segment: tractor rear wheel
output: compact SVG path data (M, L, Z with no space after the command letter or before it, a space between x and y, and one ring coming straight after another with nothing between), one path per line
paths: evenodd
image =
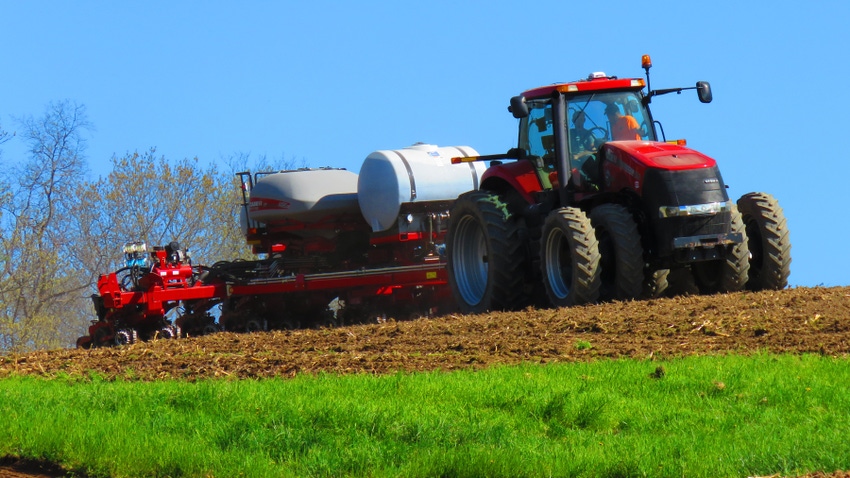
M484 191L469 191L457 199L451 210L451 223L446 237L448 264L448 280L453 294L462 312L467 313L480 313L492 310L510 310L520 308L528 299L523 291L524 265L526 258L526 250L519 233L519 229L506 204L498 195Z
M721 292L733 292L742 290L748 282L749 256L744 224L741 213L733 205L731 213L731 233L741 233L745 238L744 242L730 246L724 259L713 261L694 263L691 267L696 284L702 294L711 294Z
M738 208L743 216L743 221L745 225L750 256L749 261L750 266L749 279L746 285L748 290L781 290L787 286L790 273L791 253L791 245L787 223L783 210L773 196L765 193L750 193L741 197L737 202Z
M546 218L541 239L541 251L540 255L543 284L552 305L559 307L594 302L599 298L601 282L600 256L597 239L589 218L579 208L567 207L552 211Z
M645 265L641 240L636 224L632 216L624 206L617 204L604 204L593 209L589 216L599 244L601 275L600 299L605 300L630 300L639 297L643 291L644 273Z

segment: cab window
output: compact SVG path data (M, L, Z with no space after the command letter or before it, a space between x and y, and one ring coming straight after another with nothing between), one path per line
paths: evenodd
M637 94L633 92L617 92L615 93L598 93L574 97L569 100L568 110L571 132L571 139L584 138L578 144L573 140L571 146L575 145L582 150L594 150L601 142L617 140L655 140L654 132L648 115ZM576 120L583 121L583 124L577 124Z
M528 156L534 156L543 158L545 163L549 164L554 162L554 135L552 113L551 105L546 103L531 103L528 117L522 119L525 123L521 125L521 129L522 133L520 139L520 148L524 150Z

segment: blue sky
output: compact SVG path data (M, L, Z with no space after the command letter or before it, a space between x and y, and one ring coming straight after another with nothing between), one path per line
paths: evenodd
M653 58L652 87L692 86L697 79L711 81L715 102L703 106L693 93L658 97L652 105L668 136L687 139L690 146L716 158L733 199L753 190L775 194L786 212L793 242L792 286L850 285L850 229L844 204L850 170L850 155L842 145L848 136L842 81L850 77L850 3L845 0L751 2L497 1L361 2L304 1L151 1L141 2L0 0L0 123L8 132L17 129L16 118L41 115L49 101L68 100L85 105L95 129L88 134L87 160L94 175L106 175L111 156L156 147L157 153L173 160L191 156L212 163L239 153L302 160L311 166L338 166L356 171L370 151L403 147L416 142L472 146L482 154L503 152L516 144L516 123L506 109L510 97L532 87L579 78L597 70L622 77L641 76L640 56L649 53ZM15 139L3 146L2 162L10 162L26 153Z

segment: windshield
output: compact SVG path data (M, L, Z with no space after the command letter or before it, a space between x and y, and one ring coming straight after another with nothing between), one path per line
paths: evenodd
M600 93L570 98L568 102L568 125L570 132L572 154L597 149L602 142L615 140L655 140L649 117L636 92L617 92L615 93Z

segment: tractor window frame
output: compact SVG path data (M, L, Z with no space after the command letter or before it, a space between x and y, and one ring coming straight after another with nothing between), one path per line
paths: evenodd
M550 100L528 100L529 114L520 120L518 148L524 151L528 157L540 157L548 164L554 162L554 119L552 113L552 105Z

